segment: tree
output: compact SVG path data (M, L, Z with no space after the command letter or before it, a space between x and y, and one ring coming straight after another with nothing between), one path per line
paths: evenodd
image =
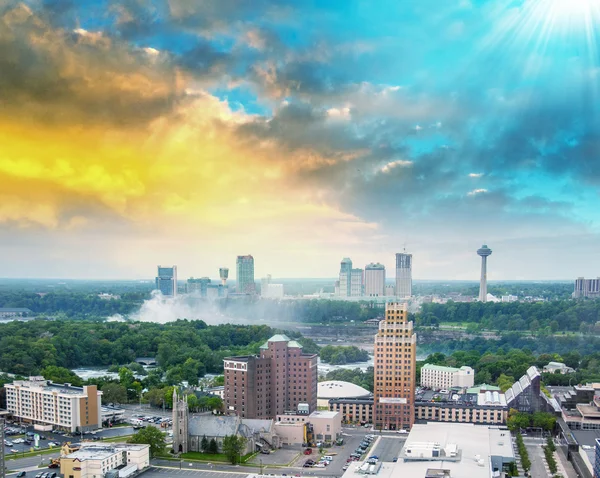
M126 367L121 367L119 370L119 383L127 389L130 388L135 379L132 371Z
M50 380L56 383L70 383L76 386L81 386L83 383L82 379L70 370L66 368L51 365L46 367L42 369L41 374L46 380Z
M531 417L529 414L520 412L514 409L509 410L509 415L507 419L507 427L512 431L516 431L520 429L524 429L530 427Z
M513 384L515 382L514 377L505 375L506 374L501 374L498 379L497 382L497 386L500 388L502 392L504 392L510 388Z
M194 394L189 394L187 397L187 401L189 409L193 411L196 411L199 407L200 402L199 401L198 397Z
M222 446L223 452L231 462L233 465L237 462L241 461L241 455L245 448L246 444L246 439L243 437L234 435L224 437Z
M111 403L118 404L127 403L127 391L124 386L113 382L104 384L101 390L103 392L102 397L102 401L106 404Z
M207 452L209 447L209 442L206 436L207 435L204 435L201 441L201 448L202 452Z
M181 368L181 377L189 383L189 385L196 386L198 385L198 381L200 366L200 362L190 357L184 363Z
M533 415L533 426L538 428L542 428L548 431L552 430L554 428L556 421L556 417L549 413L543 412L535 412Z
M150 445L150 455L153 457L163 452L165 448L165 434L155 427L149 426L140 430L129 439L129 443L140 444L146 444Z
M208 448L208 452L212 454L217 454L218 452L218 446L216 440L213 438L211 438Z

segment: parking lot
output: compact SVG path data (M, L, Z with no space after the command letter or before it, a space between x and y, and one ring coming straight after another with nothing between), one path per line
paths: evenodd
M39 450L55 448L59 451L62 444L66 442L77 443L83 440L91 440L100 441L105 438L120 436L130 435L134 433L133 427L117 427L104 429L95 433L81 434L75 434L44 432L37 431L31 426L27 427L25 426L11 425L7 428L19 429L21 433L14 435L6 435L4 447L6 456L14 455L18 456L30 451L34 446L34 439L28 439L29 443L25 442L27 438L26 433L32 433L40 435L39 446ZM49 445L55 443L54 447ZM24 441L19 443L22 439Z
M184 469L152 467L142 475L145 478L154 478L159 477L164 478L172 476L179 476L183 477L186 476L190 477L191 476L201 478L246 478L249 473L237 473L213 471L205 471Z
M380 461L391 462L398 457L407 438L393 437L382 437L379 442L375 450L370 454L376 455Z

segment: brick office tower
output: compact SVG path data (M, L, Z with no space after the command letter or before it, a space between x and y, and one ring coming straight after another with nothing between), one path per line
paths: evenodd
M389 430L410 429L414 422L415 368L416 370L416 335L413 331L413 323L407 320L406 305L397 303L386 303L385 319L379 323L379 330L375 338L375 356L374 367L375 371L374 402L374 422L377 429Z
M284 335L279 334L272 337L260 347L260 356L228 357L224 359L224 368L225 388L224 393L225 409L227 413L234 413L244 418L273 418L288 411L298 413L300 404L307 404L309 410L301 410L305 413L311 413L317 409L317 354L302 354L302 345Z

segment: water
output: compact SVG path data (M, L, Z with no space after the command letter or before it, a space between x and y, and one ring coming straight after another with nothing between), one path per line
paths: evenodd
M84 380L95 378L107 377L111 379L119 379L118 373L108 372L108 368L98 367L88 367L75 369L71 371Z

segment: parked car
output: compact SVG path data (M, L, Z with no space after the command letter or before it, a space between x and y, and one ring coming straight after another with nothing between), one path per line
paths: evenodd
M313 466L316 468L325 468L326 465L322 463L318 463Z
M24 471L19 472L16 476L17 478L21 478L26 476L26 472Z
M304 455L311 455L312 453L312 448L306 448L304 451Z

